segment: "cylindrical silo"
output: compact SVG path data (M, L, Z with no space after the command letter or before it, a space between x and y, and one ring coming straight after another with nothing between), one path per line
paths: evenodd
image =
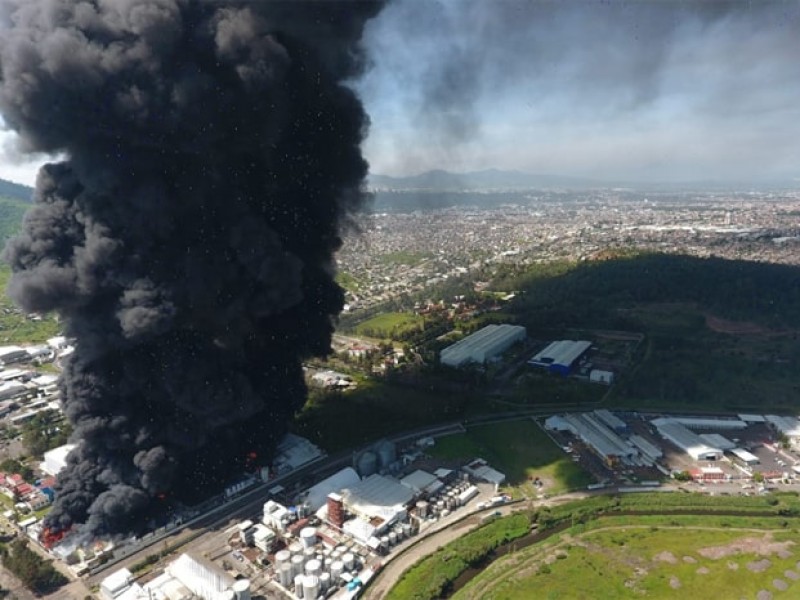
M317 541L317 530L313 527L305 527L300 532L300 539L302 544L304 548L310 548L314 547Z
M354 568L355 559L353 554L349 552L342 557L342 561L346 570L349 571Z
M299 599L303 599L303 589L304 575L298 575L294 577L294 590L295 596Z
M286 549L278 551L275 555L275 564L277 570L284 564L289 562L291 558L291 553Z
M330 587L331 583L331 578L330 573L324 572L319 576L320 582L320 587L323 592L327 591Z
M394 547L397 543L397 534L393 531L388 534L389 542L390 546Z
M313 575L318 577L321 574L322 570L320 561L316 559L312 559L307 562L305 566L305 573L309 575Z
M278 579L280 583L283 587L287 589L291 589L292 582L293 578L292 565L289 563L283 563L278 572Z
M337 560L332 562L331 567L331 578L335 586L339 584L339 579L344 570L344 566L342 562Z
M411 537L412 533L412 525L409 523L404 523L402 527L403 527L403 531L406 538Z
M251 582L247 579L242 579L234 581L232 588L235 593L236 600L251 600Z
M299 542L294 542L289 545L288 551L289 550L291 554L297 554L302 552L303 551L303 547L301 543Z
M319 578L313 575L306 575L303 579L303 594L304 600L315 600L318 598L320 589Z
M293 577L303 574L303 568L305 562L303 554L299 554L292 556L291 561L292 571Z

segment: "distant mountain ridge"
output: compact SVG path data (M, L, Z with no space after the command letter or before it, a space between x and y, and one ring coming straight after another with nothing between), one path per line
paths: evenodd
M0 197L3 197L28 202L32 202L33 188L2 179L0 179Z
M397 177L372 173L368 175L368 185L375 190L396 191L441 192L541 189L555 188L570 189L611 188L627 188L643 190L697 190L796 189L800 186L797 180L788 180L719 181L651 182L627 180L604 180L547 174L537 174L514 170L491 169L458 173L439 169L427 171L413 176Z
M584 178L542 174L536 174L515 170L490 169L460 173L451 172L439 169L424 172L414 176L396 177L378 174L370 174L368 178L369 185L377 189L439 190L514 189L561 187L574 187L585 188L611 185L607 182Z

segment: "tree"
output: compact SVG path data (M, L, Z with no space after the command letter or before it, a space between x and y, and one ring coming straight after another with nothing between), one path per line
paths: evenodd
M9 458L0 462L0 470L8 474L12 474L16 473L21 475L25 481L31 481L34 475L33 470L25 464L19 460Z

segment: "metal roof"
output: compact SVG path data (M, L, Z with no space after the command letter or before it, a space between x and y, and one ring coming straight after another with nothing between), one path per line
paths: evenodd
M795 417L786 416L766 415L766 420L782 433L789 437L800 437L800 420Z
M564 418L583 441L605 458L612 457L620 457L633 456L637 453L629 444L591 414L567 414Z
M440 351L440 362L453 366L459 366L468 362L483 362L495 354L506 349L515 341L522 339L526 336L526 329L521 326L506 324L491 324Z
M591 347L591 342L586 341L560 340L551 343L544 349L530 359L529 363L541 365L555 365L570 366L577 358Z

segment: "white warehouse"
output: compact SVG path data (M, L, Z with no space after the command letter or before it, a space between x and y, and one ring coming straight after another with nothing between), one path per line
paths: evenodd
M657 429L660 435L665 439L671 442L689 455L695 460L704 460L713 461L722 459L723 453L719 448L714 448L705 443L700 436L689 429L683 424L674 419L668 418L659 418L652 421L652 423Z
M516 342L524 340L527 334L524 327L506 324L497 325L493 324L485 327L454 344L440 351L440 363L453 367L460 367L470 363L478 363L482 364L498 356Z

